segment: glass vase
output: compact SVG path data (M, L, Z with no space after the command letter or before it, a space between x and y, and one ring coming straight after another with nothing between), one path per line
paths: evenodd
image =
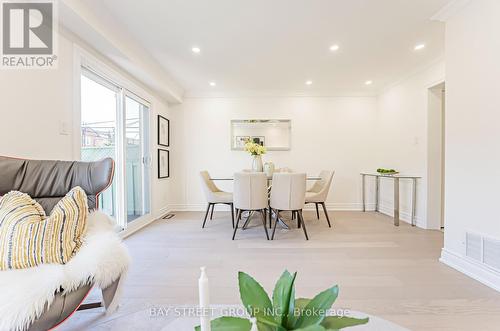
M252 167L252 171L255 172L263 172L263 164L261 155L254 155L253 158Z

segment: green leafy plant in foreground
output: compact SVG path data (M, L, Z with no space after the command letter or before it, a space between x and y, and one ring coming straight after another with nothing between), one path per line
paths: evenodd
M286 270L276 283L271 300L263 288L257 281L247 274L242 272L238 273L239 287L241 300L249 315L256 319L257 326L259 331L286 331L290 330L303 331L334 331L349 327L368 323L368 318L362 319L340 316L330 316L326 315L338 296L339 290L338 286L332 287L318 294L312 299L300 298L296 299L294 285L297 273L290 273ZM252 323L247 319L234 317L221 317L211 321L211 331L251 331ZM200 327L196 326L195 330L200 331Z

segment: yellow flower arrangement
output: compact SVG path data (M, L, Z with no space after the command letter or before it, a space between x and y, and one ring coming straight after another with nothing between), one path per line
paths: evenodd
M261 155L266 153L267 151L265 147L252 141L248 140L245 144L244 150L249 153L253 156Z

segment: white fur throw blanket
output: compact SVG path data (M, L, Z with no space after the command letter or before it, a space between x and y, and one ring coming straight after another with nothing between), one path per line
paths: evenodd
M0 330L24 330L37 318L43 313L45 304L51 304L57 291L62 287L66 293L86 284L94 284L102 289L107 287L122 275L121 284L130 260L127 249L113 229L112 220L102 212L97 211L89 214L87 229L83 245L74 257L69 260L65 265L53 264L43 264L33 268L4 271L0 271ZM116 295L107 312L109 313L116 309L121 288L118 288Z

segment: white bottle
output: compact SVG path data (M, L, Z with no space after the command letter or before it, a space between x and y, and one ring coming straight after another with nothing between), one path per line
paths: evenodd
M210 321L211 317L209 313L208 313L210 305L209 302L209 285L208 278L206 274L205 267L201 267L201 274L199 280L199 302L201 314L200 317L200 323L201 331L211 331L211 326Z
M264 166L264 171L267 177L272 177L272 176L275 171L275 166L273 162L266 162Z
M257 322L256 318L251 318L250 320L252 324L252 327L250 331L259 331L257 326Z

